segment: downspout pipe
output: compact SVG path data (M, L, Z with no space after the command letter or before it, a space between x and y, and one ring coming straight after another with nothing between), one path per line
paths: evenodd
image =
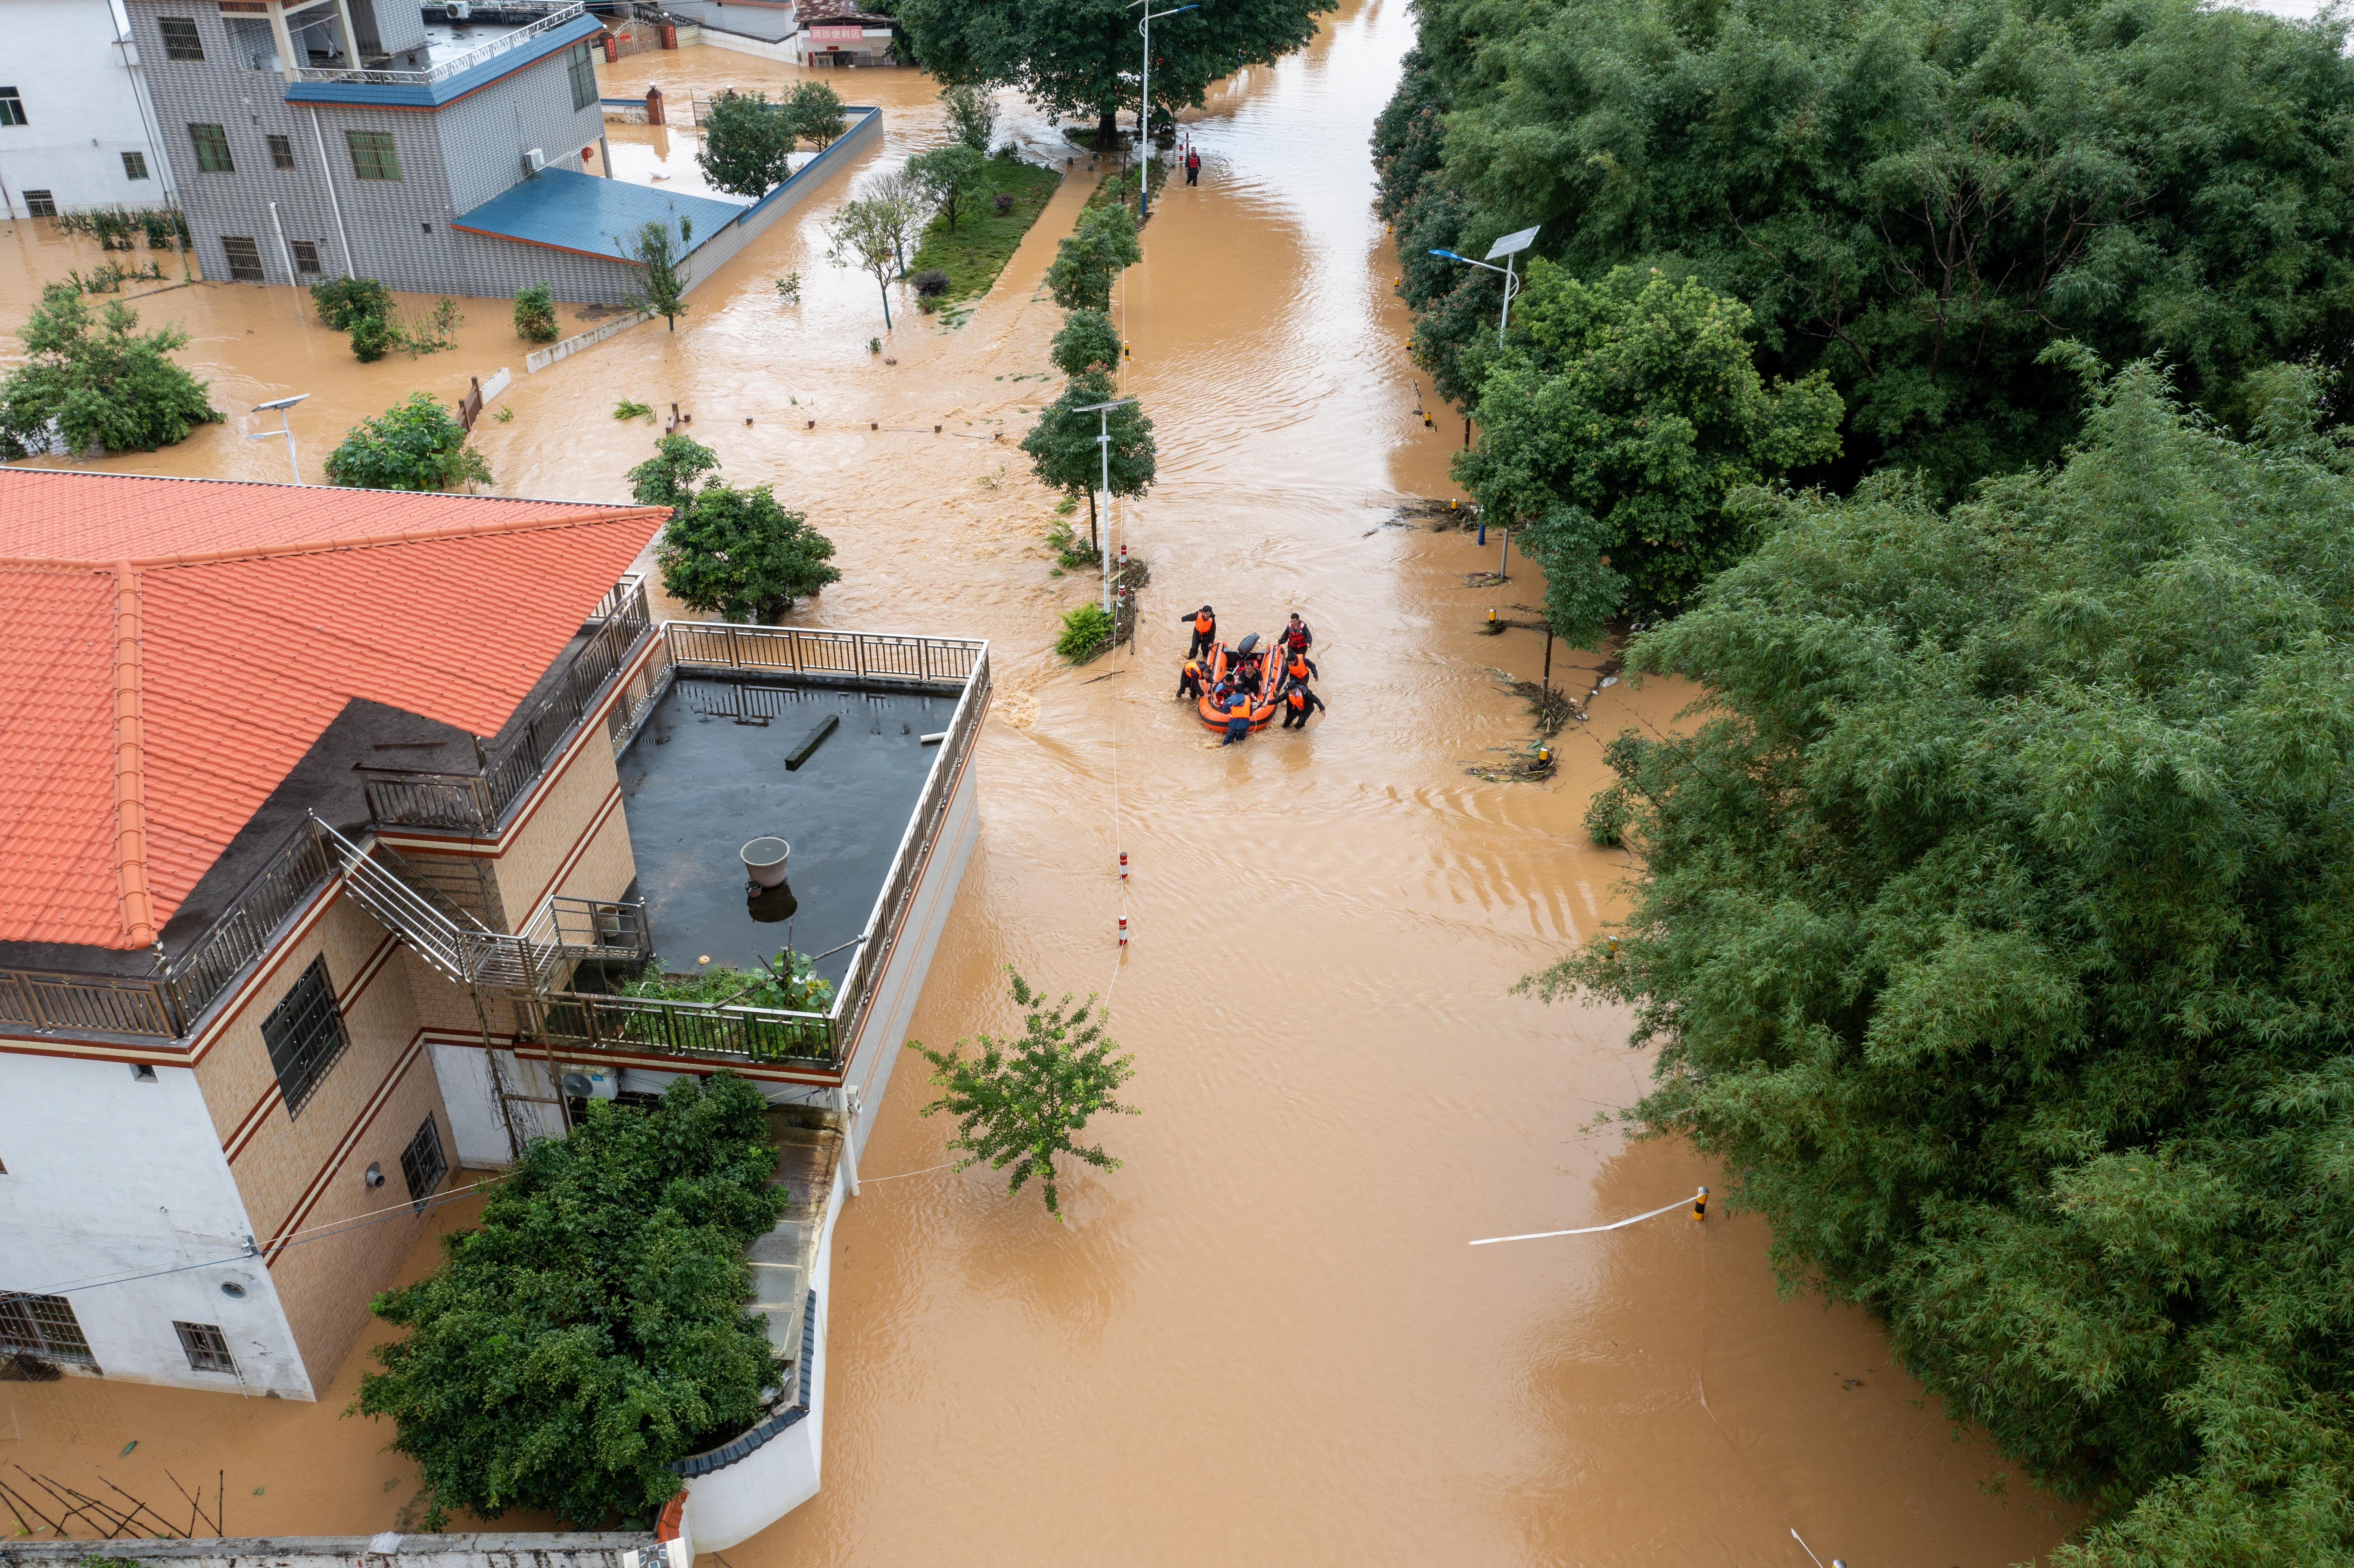
M343 254L345 279L353 279L356 276L348 236L325 146L317 109L313 104L309 110L322 175L325 183Z

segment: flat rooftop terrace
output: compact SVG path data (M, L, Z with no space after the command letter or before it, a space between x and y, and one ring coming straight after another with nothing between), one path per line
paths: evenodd
M960 694L878 693L783 682L737 682L681 673L618 764L641 895L664 969L692 971L700 957L750 969L788 944L812 956L853 940L864 930L940 747L923 746L920 736L949 728ZM791 846L787 884L798 906L789 919L755 919L739 851L748 841L761 836L783 837ZM797 770L787 770L787 757L830 715L837 725ZM856 954L846 948L820 961L818 972L839 987Z

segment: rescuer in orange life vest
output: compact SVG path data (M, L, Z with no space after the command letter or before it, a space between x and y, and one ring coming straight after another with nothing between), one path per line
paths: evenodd
M1198 699L1203 694L1202 682L1203 673L1199 659L1188 657L1181 673L1181 682L1176 696L1181 700L1190 696Z
M1290 685L1302 685L1317 673L1314 665L1301 654L1295 653L1286 666L1284 673Z
M1193 658L1209 651L1215 638L1215 619L1212 607L1205 603L1197 613L1185 619L1190 620L1193 628L1193 641L1188 652L1188 658Z
M1295 680L1286 693L1287 710L1281 728L1307 728L1309 717L1312 711L1325 709L1325 705L1304 682Z
M1225 736L1221 743L1222 747L1246 737L1251 729L1252 718L1251 699L1247 694L1235 692L1228 715L1228 721Z

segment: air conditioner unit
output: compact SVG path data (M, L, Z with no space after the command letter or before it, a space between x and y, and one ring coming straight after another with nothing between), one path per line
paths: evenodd
M546 162L543 150L535 148L525 153L524 159L527 174L534 175L545 169Z

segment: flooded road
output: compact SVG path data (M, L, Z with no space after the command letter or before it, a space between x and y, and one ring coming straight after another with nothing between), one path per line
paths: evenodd
M999 694L980 758L983 831L912 1027L928 1044L1016 1026L1002 966L1052 991L1108 992L1140 1115L1097 1129L1125 1168L1066 1181L1066 1228L985 1170L951 1173L917 1059L901 1061L835 1241L822 1494L727 1557L728 1568L931 1563L1805 1563L1791 1530L1857 1567L2010 1563L2046 1550L2075 1516L1981 1485L2006 1466L1978 1438L1955 1441L1861 1314L1775 1296L1760 1223L1669 1216L1615 1234L1469 1250L1471 1237L1604 1223L1673 1201L1716 1174L1686 1150L1593 1128L1645 1082L1621 1013L1511 997L1511 985L1607 921L1628 862L1587 844L1578 822L1618 728L1672 724L1689 690L1605 690L1548 784L1490 784L1466 772L1526 743L1527 714L1501 683L1537 676L1542 638L1477 633L1488 609L1529 620L1543 587L1515 556L1505 586L1469 588L1498 546L1392 523L1402 500L1446 496L1454 427L1424 428L1365 140L1412 37L1405 0L1351 0L1300 57L1237 77L1185 126L1205 155L1201 187L1169 186L1116 305L1134 355L1125 383L1157 422L1161 482L1116 534L1153 568L1140 649L1068 671L1048 652L1058 615L1093 592L1090 577L1052 575L1052 506L1013 447L1043 398L1056 312L1037 283L1092 181L1086 154L970 324L949 331L908 309L886 337L872 281L827 266L820 224L843 196L944 135L927 82L903 70L831 76L849 101L885 105L885 140L696 291L676 334L654 323L529 378L499 302L472 302L459 350L362 367L285 292L199 286L143 302L153 321L185 314L225 409L294 391L306 475L353 418L512 364L514 419L480 434L502 493L610 499L658 431L609 417L620 397L683 409L736 482L769 482L837 542L843 579L797 621L992 639ZM1304 736L1269 731L1225 751L1172 696L1182 614L1207 599L1229 636L1307 617L1331 709ZM385 1529L408 1489L398 1461L371 1454L345 1480L322 1476L300 1518L252 1499L248 1526L321 1533ZM266 1414L266 1434L208 1443L258 1469L372 1449L384 1435L334 1416L356 1373L348 1367L321 1407ZM603 67L606 91L790 85L790 68L696 48ZM285 452L231 422L170 451L110 462L131 471L281 477ZM62 1445L80 1385L52 1386L0 1458ZM152 1422L228 1402L162 1391L104 1389ZM1010 131L1038 155L1066 155L1055 130L1009 102ZM1553 680L1582 694L1597 656L1556 648ZM81 264L18 224L33 269ZM783 303L771 280L799 270L802 302ZM77 1463L113 1452L93 1435L71 1446Z

